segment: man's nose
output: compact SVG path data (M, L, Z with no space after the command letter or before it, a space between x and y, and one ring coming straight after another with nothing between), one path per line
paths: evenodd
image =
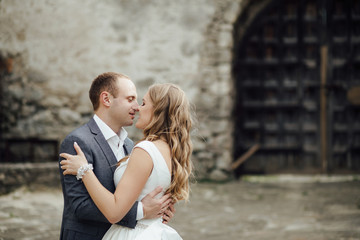
M135 102L132 108L136 111L139 111L139 105L135 100Z

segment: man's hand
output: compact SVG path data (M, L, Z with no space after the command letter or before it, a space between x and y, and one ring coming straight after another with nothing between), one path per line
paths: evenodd
M165 213L168 208L171 201L170 194L165 195L159 199L155 199L155 196L161 192L163 188L159 187L158 187L150 193L145 196L142 200L144 215L144 219L149 219L156 218L161 216Z
M169 223L169 222L174 215L176 211L174 207L174 204L172 203L170 203L169 207L166 209L162 217L163 217L163 223L165 223L165 224Z

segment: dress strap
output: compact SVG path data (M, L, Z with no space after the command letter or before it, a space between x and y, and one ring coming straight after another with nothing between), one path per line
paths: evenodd
M156 162L156 158L157 160L154 149L155 145L151 142L146 140L144 141L142 141L135 145L134 149L137 148L137 147L142 149L147 152L150 156L153 162L153 163L155 167Z
M167 164L163 156L160 151L153 142L145 140L138 143L134 148L138 147L143 149L144 150L149 154L152 159L154 165L154 169L155 167L158 169L163 169L170 174L169 171Z

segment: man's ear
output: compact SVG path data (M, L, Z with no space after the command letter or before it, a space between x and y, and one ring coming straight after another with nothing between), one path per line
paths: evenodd
M106 91L102 91L104 92L101 92L100 97L100 103L105 106L108 107L110 107L111 103L111 94Z

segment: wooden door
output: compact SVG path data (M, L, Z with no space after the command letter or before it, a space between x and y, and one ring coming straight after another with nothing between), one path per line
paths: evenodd
M256 16L239 40L235 30L234 76L237 93L235 109L234 160L255 144L260 144L260 149L241 166L240 172L351 172L360 170L360 113L359 106L348 100L349 92L360 86L360 0L280 0L274 1ZM234 27L241 27L242 22L238 21Z

